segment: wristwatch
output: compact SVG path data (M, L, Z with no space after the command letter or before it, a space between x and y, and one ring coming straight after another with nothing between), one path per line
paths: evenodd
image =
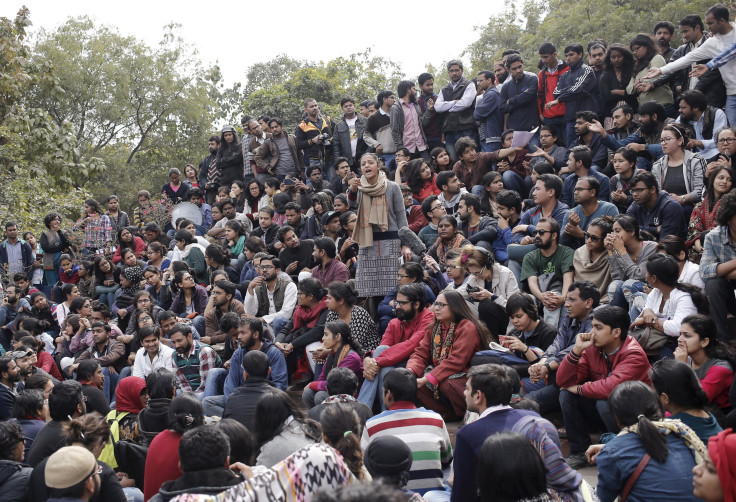
M544 365L547 369L549 373L550 371L550 374L552 370L550 365L549 362L545 362Z

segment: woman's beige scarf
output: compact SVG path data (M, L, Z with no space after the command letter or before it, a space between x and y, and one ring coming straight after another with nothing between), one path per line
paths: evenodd
M377 225L383 233L388 230L388 213L386 195L388 183L385 174L379 171L379 176L375 184L369 184L365 176L361 176L361 185L358 189L362 195L358 209L356 226L355 226L352 238L361 247L369 247L373 245L373 225Z

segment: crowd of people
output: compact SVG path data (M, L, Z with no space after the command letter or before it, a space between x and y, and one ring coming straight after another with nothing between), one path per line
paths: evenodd
M216 500L455 500L734 500L736 496L736 393L732 319L736 316L736 34L725 5L680 20L681 47L671 48L675 25L662 21L624 45L601 40L567 45L561 55L551 42L540 45L538 65L509 48L491 69L466 76L460 60L447 63L448 83L435 93L435 76L427 73L363 102L345 96L339 121L323 114L314 98L305 100L303 120L294 128L275 117L242 117L242 130L227 126L209 139L209 154L200 164L170 169L159 196L141 188L130 217L115 195L86 201L80 218L63 226L63 215L47 213L41 235L4 221L6 240L0 243L3 295L0 311L0 488L3 500L205 501ZM592 488L577 470L597 464L598 484ZM446 423L463 421L453 445ZM162 205L172 210L166 222L157 216ZM570 453L563 455L560 437L566 438Z

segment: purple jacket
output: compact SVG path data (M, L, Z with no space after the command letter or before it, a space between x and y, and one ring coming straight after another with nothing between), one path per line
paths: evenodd
M195 287L195 293L193 297L194 311L199 313L199 315L203 315L208 302L208 297L206 289L198 283ZM180 317L186 317L186 305L184 296L182 291L179 291L173 298L170 309Z
M362 358L355 352L351 350L337 367L347 368L354 372L360 384L363 380L363 367ZM318 383L318 391L326 391L326 379L327 377L326 366L323 366L322 371L317 381Z

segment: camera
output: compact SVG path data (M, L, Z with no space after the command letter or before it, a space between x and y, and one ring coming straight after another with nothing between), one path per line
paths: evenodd
M468 285L466 288L467 292L470 293L475 293L480 291L480 288L476 286Z
M323 133L318 136L318 137L322 138L324 147L325 146L330 146L331 144L330 135L327 133Z

